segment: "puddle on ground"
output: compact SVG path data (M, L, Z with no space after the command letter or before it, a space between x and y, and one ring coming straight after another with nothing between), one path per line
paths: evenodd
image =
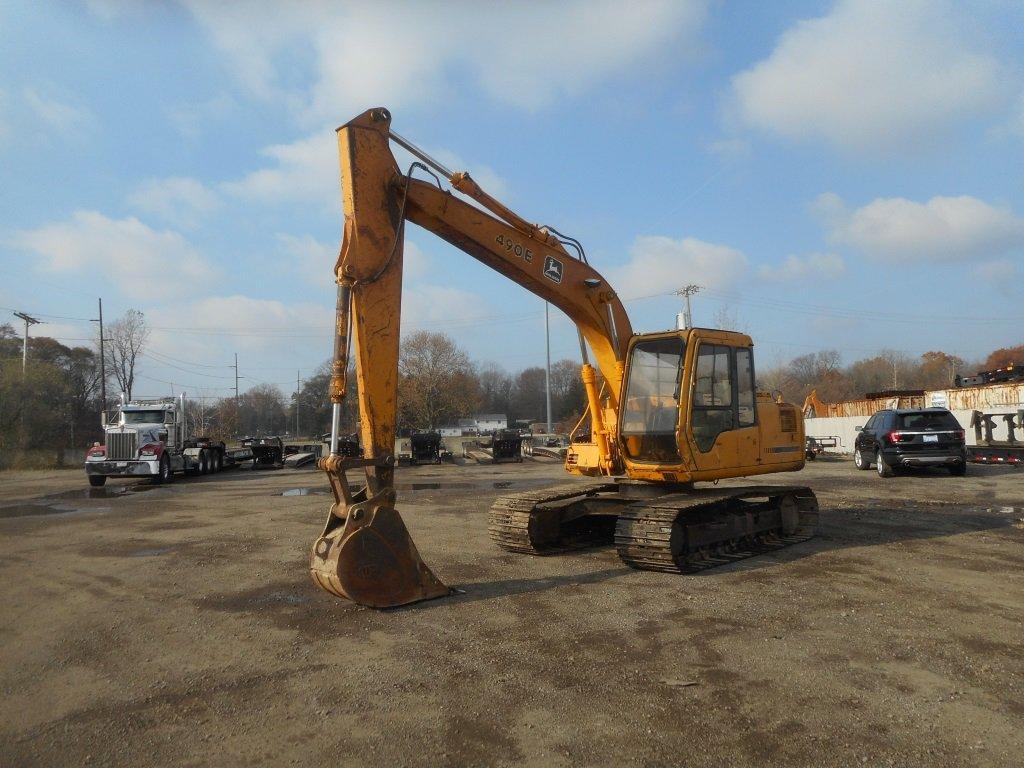
M110 511L109 507L82 508L63 505L56 505L25 503L0 506L0 519L9 518L31 517L61 515L70 515L85 512L103 512Z
M135 485L122 485L107 487L76 489L46 496L47 499L103 499L120 497L130 494L151 491L161 487L152 483L145 482Z
M328 491L325 489L301 488L293 488L285 491L280 494L282 496L298 496L321 495L327 495Z
M138 558L145 557L153 557L163 555L172 551L173 551L174 547L166 547L162 548L154 548L142 549L128 553L128 557Z

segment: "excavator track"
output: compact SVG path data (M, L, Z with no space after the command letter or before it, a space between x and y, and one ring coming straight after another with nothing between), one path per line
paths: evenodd
M701 491L693 493L673 494L633 503L621 510L616 524L615 543L619 557L626 564L637 569L679 573L692 573L798 543L813 537L818 507L815 495L810 488L789 486L763 486L759 487Z
M603 492L617 491L617 483L588 484L572 483L564 485L502 496L494 502L488 516L488 530L491 540L505 550L525 554L546 555L593 546L599 543L610 543L610 536L594 521L587 522L578 520L566 525L562 523L559 507Z

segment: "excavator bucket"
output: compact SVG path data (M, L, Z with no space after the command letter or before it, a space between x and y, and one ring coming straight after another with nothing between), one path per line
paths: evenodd
M451 590L439 580L422 560L400 515L394 507L394 489L386 488L370 498L365 498L365 491L358 493L349 504L341 498L333 506L324 532L314 545L310 561L311 576L316 584L331 593L361 605L377 608L394 607L447 595Z

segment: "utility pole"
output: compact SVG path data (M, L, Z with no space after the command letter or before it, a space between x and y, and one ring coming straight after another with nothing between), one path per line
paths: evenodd
M691 307L691 296L699 292L703 288L695 284L688 284L676 292L676 294L684 297L686 302L685 317L685 328L693 328L693 323ZM677 325L679 324L677 315Z
M545 389L546 399L546 430L547 434L552 434L552 415L551 402L550 379L550 370L551 366L550 355L550 335L549 312L549 303L545 301L545 325L546 347Z
M14 312L14 316L21 318L24 322L23 353L23 378L25 377L27 368L27 344L29 331L29 327L32 325L41 323L42 322L25 313L19 312Z
M238 371L238 357L237 353L234 353L234 363L235 383L234 387L235 391L235 404L237 408L239 396L239 387L238 382L239 378Z
M103 317L102 298L98 298L99 315L98 320L92 320L99 323L100 358L101 376L100 384L101 388L101 416L105 421L106 403L107 405L106 392L105 355Z
M295 428L296 432L295 433L297 437L300 434L299 429L299 399L301 384L300 373L297 369L296 391L295 398L295 421L296 423Z

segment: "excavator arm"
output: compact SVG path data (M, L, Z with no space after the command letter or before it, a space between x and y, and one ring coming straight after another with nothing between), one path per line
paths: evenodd
M529 223L483 191L467 173L454 173L390 130L389 111L377 107L337 129L345 216L342 247L334 270L337 284L336 333L330 394L334 410L330 455L319 463L329 478L335 498L323 533L314 546L310 561L314 582L333 593L373 607L388 607L444 595L448 590L423 563L395 506L393 443L396 429L404 225L407 219L433 233L562 310L578 327L583 360L581 373L587 393L593 451L578 454L593 457L578 473L611 474L621 469L614 433L627 344L632 332L624 307L605 279L586 262L582 249L550 228ZM339 455L340 413L351 349L354 356L364 457L349 460ZM390 149L393 140L419 159L403 174ZM353 490L345 472L362 468L366 481ZM601 390L587 354L588 343L606 386ZM438 173L475 205L442 188ZM433 181L412 177L417 168L434 177ZM576 256L565 245L576 246Z

